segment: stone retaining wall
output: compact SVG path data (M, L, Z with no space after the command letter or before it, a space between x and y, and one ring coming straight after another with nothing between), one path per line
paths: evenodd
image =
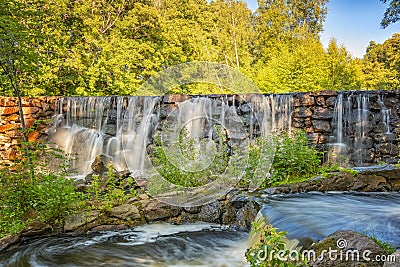
M353 92L344 92L347 98L350 94L354 97L368 93L369 109L364 130L366 134L363 138L362 143L367 165L376 164L380 162L398 163L399 149L398 145L400 130L400 91L373 91L367 92L355 91ZM310 140L322 150L329 150L328 144L335 142L336 131L335 112L335 104L338 98L338 91L321 91L308 93L293 93L293 111L291 121L292 128L305 130ZM13 160L15 156L12 147L16 145L22 137L19 130L20 122L16 98L10 97L0 97L0 160L7 163ZM27 127L32 126L37 120L50 119L55 113L55 105L60 97L41 97L37 98L23 98L23 106ZM179 95L168 95L160 99L160 120L165 119L168 112L179 103L197 96ZM236 95L224 97L239 110L244 110L245 105L253 95ZM356 138L355 125L359 122L353 113L353 118L347 118L345 133L349 140ZM384 133L387 126L383 124L382 105L378 105L378 100L382 100L385 107L390 110L390 135ZM28 135L31 142L45 133L46 128L43 124ZM350 159L359 152L350 149L349 154ZM209 98L223 98L218 95L210 95ZM356 109L354 100L351 108Z
M15 159L16 154L13 148L16 145L22 140L21 125L17 98L13 97L0 97L0 160L4 163L8 164ZM28 98L24 97L22 101L23 110L26 126L29 128L36 125L28 134L29 141L34 141L44 134L47 125L51 125L46 120L51 119L54 114L54 105L58 98L56 97L48 97Z

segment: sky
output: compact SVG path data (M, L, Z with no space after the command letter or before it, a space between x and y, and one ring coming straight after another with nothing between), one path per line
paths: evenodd
M381 28L380 23L387 6L379 0L330 0L327 5L328 13L324 25L324 31L321 35L321 41L325 48L326 48L331 38L335 38L339 44L343 44L354 57L362 57L370 41L374 41L378 43L382 43L396 32L400 33L400 21L387 27L386 29ZM254 11L257 7L257 0L244 0L250 9Z

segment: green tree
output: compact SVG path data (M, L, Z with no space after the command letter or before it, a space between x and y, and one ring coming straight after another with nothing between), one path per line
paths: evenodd
M335 39L332 38L329 43L327 50L326 60L327 68L326 66L327 76L326 85L324 86L326 89L337 90L350 90L359 89L361 85L359 80L357 76L357 71L352 58L350 54L343 45L339 46L338 45Z
M326 80L325 52L320 42L314 39L311 39L298 43L295 47L281 46L279 53L275 53L266 64L259 62L255 67L258 71L254 78L255 81L263 92L281 93L288 92L292 92L315 91L324 89L324 83Z
M254 41L254 32L252 22L252 14L243 1L231 0L226 1L220 0L210 2L210 10L213 15L213 21L212 40L213 48L217 53L216 61L223 62L238 69L249 69L253 59L250 52Z
M255 52L259 58L268 60L272 54L279 51L281 45L287 45L296 44L298 40L310 38L319 40L319 35L322 30L322 24L325 18L327 11L326 4L328 0L291 0L287 1L283 0L258 0L259 7L254 14L254 23L256 31L257 46Z
M396 33L382 44L378 44L372 41L367 48L366 53L363 58L362 73L362 87L366 89L394 89L399 87L400 83L400 34Z
M40 87L35 86L35 82L41 74L46 64L46 59L44 55L48 51L46 48L46 41L47 27L43 26L40 18L48 16L48 3L40 1L32 2L23 0L11 1L5 0L0 2L0 94L9 96L13 95L18 98L19 110L21 121L22 130L25 141L27 140L26 128L22 106L21 95L35 95L44 93Z
M38 45L38 23L34 11L35 6L29 6L25 1L0 1L0 64L1 90L2 94L9 95L17 94L21 91L25 93L37 73L37 66L39 60Z
M64 69L68 70L71 78L76 77L67 90L70 94L87 95L133 94L141 83L161 68L159 47L161 42L158 14L155 1L147 0L138 1L128 0L111 1L104 0L95 2L82 1L70 3L68 10L68 19L64 23L71 35L71 41L64 57L66 61Z
M289 1L281 0L259 0L259 7L254 15L253 22L255 29L255 43L253 51L253 56L255 59L254 69L257 70L251 76L260 88L265 92L273 92L277 93L295 91L311 91L323 89L323 82L326 80L324 70L325 52L319 40L319 34L322 30L322 25L327 11L325 5L327 1L323 0L312 1L294 0Z
M385 3L385 4L389 3L389 6L387 8L384 14L384 16L382 20L381 21L381 26L384 28L388 27L389 25L394 23L398 21L400 18L400 1L398 0L391 0L390 2L390 4L388 0L380 0Z

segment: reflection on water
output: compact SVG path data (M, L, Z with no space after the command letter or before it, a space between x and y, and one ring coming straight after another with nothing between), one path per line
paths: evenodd
M53 237L35 242L15 252L0 256L0 266L112 266L202 266L246 266L245 255L247 233L232 231L216 225L206 224L171 225L167 224L152 224L125 231L116 231L103 233L98 235L62 238Z
M264 195L262 199L264 203L262 213L269 219L273 226L285 231L289 233L288 237L303 240L309 238L319 240L338 230L351 230L369 234L373 234L380 239L385 241L396 247L400 247L400 193L324 193L315 193L305 193L292 195L270 196Z

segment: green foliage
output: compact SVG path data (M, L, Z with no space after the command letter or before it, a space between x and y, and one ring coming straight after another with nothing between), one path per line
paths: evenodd
M95 3L88 1L56 0L52 1L32 0L5 0L0 3L0 78L0 95L11 95L18 87L23 95L134 95L142 83L159 71L176 64L194 61L212 61L226 64L239 70L254 80L258 87L264 92L280 93L285 92L314 91L324 89L342 90L353 89L390 89L399 87L398 43L396 34L381 45L370 46L364 59L353 59L345 48L332 41L327 50L323 48L319 38L327 12L326 0L260 0L258 8L253 14L243 1L231 0L156 0L102 0ZM182 86L168 93L221 93L221 88L201 88ZM394 0L390 5L391 10L399 10L393 6Z
M354 64L352 58L350 54L343 45L339 46L338 45L335 39L331 39L328 46L325 63L327 67L326 71L327 75L326 80L324 87L325 89L338 90L354 90L359 89L361 85L360 78L358 77L357 68Z
M285 238L286 232L280 231L276 228L272 228L270 225L266 225L263 220L258 220L252 223L252 234L259 234L259 242L258 242L247 250L246 254L246 258L252 267L254 266L269 267L283 267L306 266L305 261L301 261L299 257L299 262L294 262L290 261L289 255L291 252L285 248ZM299 256L302 254L298 253ZM279 252L279 257L277 256Z
M390 244L377 238L375 235L371 235L373 236L369 236L370 238L374 240L374 242L378 244L387 254L391 254L396 251L396 248L394 247Z
M33 220L39 220L51 224L55 224L61 222L64 215L73 209L73 206L78 196L74 190L73 182L65 178L63 172L50 170L46 167L49 161L60 158L60 154L56 151L49 149L44 143L34 143L22 142L19 147L13 147L18 150L18 158L13 166L1 166L0 173L0 236L15 233L21 230Z
M400 33L395 33L392 37L388 39L382 44L378 44L372 41L367 48L361 65L362 73L361 77L362 81L362 87L366 89L384 89L399 88L400 84Z
M150 154L153 164L157 170L165 179L174 184L186 187L197 187L208 183L216 179L219 174L223 173L228 164L227 143L226 137L221 127L215 127L214 129L217 136L217 142L216 153L210 165L205 169L199 168L199 171L185 171L171 163L171 162L166 155L161 140L160 136L155 136L154 145ZM168 150L173 153L179 153L184 157L195 162L200 153L199 141L195 138L189 137L185 130L180 134L179 147L178 151ZM179 155L170 154L169 157L179 157Z
M321 157L322 157L321 153L314 148L308 146L308 140L304 132L298 130L294 135L286 134L279 135L276 139L277 147L272 167L271 176L268 182L269 186L281 182L288 182L295 179L304 178L309 178L319 173L320 171Z
M304 132L300 131L293 134L283 133L275 137L276 149L269 177L266 178L262 184L263 187L268 187L284 183L291 183L304 181L322 172L326 167L321 166L322 153L312 147L308 146L308 140ZM260 160L263 145L268 145L270 144L261 138L257 138L251 142L249 148L249 156L248 163L245 174L242 180L240 181L239 186L245 186L253 179L255 170L258 164L264 164Z
M391 24L396 23L399 19L400 21L400 1L398 0L391 0L385 12L381 22L381 26L384 28L388 27ZM385 3L385 4L389 2L388 0L380 0Z
M129 177L122 181L118 180L118 177L116 177L114 168L111 163L108 167L108 171L106 177L99 177L99 175L93 175L92 179L87 191L83 196L83 201L87 209L87 203L89 203L91 209L96 210L105 211L109 211L113 207L124 203L131 198L135 198L137 195L137 191L135 190L133 178Z

